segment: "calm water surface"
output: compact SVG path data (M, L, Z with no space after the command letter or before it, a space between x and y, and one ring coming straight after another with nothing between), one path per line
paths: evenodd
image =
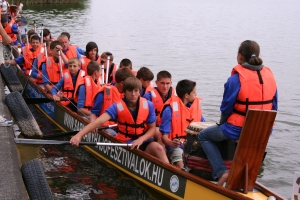
M223 1L219 0L203 1L194 0L178 1L167 0L163 1L137 1L131 0L123 1L90 0L78 5L24 6L24 13L32 27L35 19L39 27L43 23L46 28L50 29L55 38L63 31L68 31L71 35L71 41L84 49L87 42L94 41L98 44L99 52L110 51L115 55L115 63L119 63L121 59L128 58L132 60L134 69L138 69L142 66L149 67L155 74L161 70L169 70L172 74L174 87L179 80L186 78L196 81L198 95L203 98L203 110L207 121L219 121L219 108L223 90L223 86L230 74L231 69L236 65L236 55L239 44L244 40L249 39L257 41L261 48L261 57L266 65L272 69L277 81L279 96L279 109L273 134L270 138L267 148L268 153L264 163L263 170L258 180L283 196L290 198L294 171L300 171L300 141L298 134L300 128L299 117L300 113L299 68L300 43L299 39L300 31L300 0L282 0Z

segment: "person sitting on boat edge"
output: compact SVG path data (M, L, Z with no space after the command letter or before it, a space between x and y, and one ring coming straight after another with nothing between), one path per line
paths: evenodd
M98 54L98 47L96 43L94 42L88 42L86 46L85 56L81 59L82 64L81 68L85 71L87 71L87 66L90 61L97 61L100 65L101 59L101 58Z
M101 65L103 62L104 68L104 78L105 83L111 83L113 79L113 71L117 71L118 67L114 62L113 64L114 57L112 53L107 51L108 52L103 52L101 55ZM109 56L109 69L107 69L107 62ZM106 74L108 70L108 80L106 80Z
M71 35L67 32L62 32L61 35L63 35L67 36L67 37L69 41L69 46L71 46L75 47L79 54L81 54L83 57L85 54L85 50L82 49L75 44L71 44L70 37L71 39Z
M162 140L165 145L170 162L180 168L184 167L182 156L183 152L183 141L185 140L186 136L185 130L191 122L205 122L202 112L201 105L201 98L197 97L196 86L196 82L189 80L186 79L179 81L176 87L176 92L178 96L173 96L168 99L164 105L161 114L161 123L158 130L162 133Z
M142 89L140 95L140 96L144 96L144 94L154 89L153 88L151 85L151 81L154 79L154 75L150 69L146 67L141 67L137 72L136 77L141 81L142 85Z
M9 63L12 65L16 65L18 64L19 66L23 65L23 69L24 73L28 75L31 69L32 69L32 65L37 56L41 49L40 43L40 39L37 35L33 35L30 40L31 48L29 49L28 47L24 48L23 49L23 53L18 57L13 60L7 61L5 61Z
M92 61L88 64L87 69L87 75L84 77L77 80L77 82L74 93L74 99L77 104L77 113L88 119L90 119L89 118L91 114L91 109L94 104L94 99L96 94L100 88L101 87L99 78L101 74L100 65L96 61Z
M71 98L74 98L74 93L76 85L79 81L76 80L81 79L86 75L85 71L80 69L81 63L79 59L75 58L72 58L68 60L68 70L64 72L63 76L53 88L52 87L51 93L53 97L54 101L59 101L64 105L71 109L72 111L76 112L77 110L76 104L74 100ZM64 97L68 98L68 101L61 101L61 97ZM60 94L60 89L62 92L62 94Z
M121 100L123 96L123 84L126 79L130 77L134 77L134 75L130 69L126 68L121 68L123 69L118 69L115 75L116 80L116 84L114 86L110 85L103 85L96 95L93 107L92 106L90 118L91 122L95 121L98 117L104 113L108 107L112 105L113 103ZM111 120L104 123L103 126L106 126L111 125L117 123ZM115 136L117 132L115 130L111 129L106 129L107 132ZM97 129L93 132L97 133Z
M56 39L61 42L62 46L62 51L66 56L69 59L74 57L78 57L76 58L80 59L82 58L82 55L78 52L77 47L69 45L69 41L70 42L67 36L65 35L61 35Z
M42 64L46 62L46 57L45 55L46 51L49 57L51 54L50 44L52 43L52 40L46 40L44 41L46 44L46 50L45 48L44 52L38 54L38 55L34 61L33 63L31 77L34 78L36 83L38 84L42 84L43 87L42 71Z
M116 136L116 138L123 142L132 144L131 149L136 147L156 157L165 163L169 163L168 159L166 155L162 146L153 140L153 138L155 131L155 124L156 118L155 116L153 104L149 101L144 98L140 97L141 83L136 77L130 77L125 80L123 86L123 90L126 96L120 101L116 102L112 105L98 118L93 122L84 127L81 131L71 138L70 143L77 147L83 136L87 134L107 121L111 119L116 120L118 123L119 132ZM141 126L137 126L138 123Z
M155 111L157 120L156 119L157 130L156 128L155 138L160 144L164 146L164 145L161 139L161 133L159 132L159 128L158 128L161 122L160 115L162 109L164 105L164 104L170 97L175 95L175 92L172 86L172 82L171 78L172 78L171 74L167 71L164 70L157 73L157 79L155 82L157 87L151 88L148 89L151 91L146 92L143 97L150 101L154 104Z
M212 175L214 179L218 180L217 185L222 186L226 182L228 175L228 170L226 167L215 142L225 140L238 140L240 135L245 118L246 113L248 109L277 110L277 99L278 99L276 82L272 72L268 67L262 65L263 61L259 56L260 52L260 47L255 41L247 40L240 44L238 51L237 58L238 65L234 67L230 76L224 86L224 90L222 102L220 107L221 115L220 124L212 126L202 130L198 135L198 139L213 169Z
M63 54L62 51L62 44L58 41L53 41L50 45L50 50L49 52L47 61L44 63L42 63L42 77L44 86L46 91L50 93L53 86L58 83L64 72L68 70L67 66L68 60ZM60 59L59 55L60 53L61 57ZM60 68L60 66L62 68L62 72Z
M19 33L18 30L18 26L15 22L14 20L8 21L8 17L7 14L2 14L1 17L1 23L3 27L6 32L12 39L13 45L16 46L18 45L17 34Z

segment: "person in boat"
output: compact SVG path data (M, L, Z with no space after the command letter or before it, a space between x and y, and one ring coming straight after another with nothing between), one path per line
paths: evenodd
M0 40L2 40L3 44L6 45L11 45L12 43L12 38L7 34L2 25L0 27ZM1 19L1 14L0 17Z
M79 80L77 84L76 85L74 95L74 99L77 104L77 112L88 119L91 114L91 109L94 104L94 97L101 87L99 78L101 74L100 66L98 62L94 61L92 61L88 64L87 69L87 75Z
M30 40L31 48L28 47L24 48L23 49L22 55L21 55L13 60L7 61L8 62L12 65L16 65L18 64L19 66L23 65L23 69L24 73L28 75L31 69L32 69L32 65L38 54L41 50L40 39L37 35L35 35L30 38Z
M66 35L61 35L56 39L60 42L61 42L63 48L62 50L64 51L62 51L66 56L69 59L75 57L79 59L83 58L82 57L82 56L78 51L77 47L75 46L73 46L69 45L70 41Z
M141 150L154 156L166 163L169 163L168 159L164 151L163 147L153 140L153 138L155 131L155 125L156 117L154 112L154 108L152 103L144 98L140 97L141 83L136 77L128 77L124 82L122 87L125 94L124 98L110 106L101 116L94 121L88 125L73 137L71 138L70 143L74 146L78 146L83 136L100 126L107 121L112 119L118 122L119 131L116 136L116 138L123 142L132 144L131 149L136 147ZM135 126L139 124L142 126Z
M44 86L46 91L50 93L52 89L53 86L58 83L58 82L61 78L64 72L68 70L67 66L68 60L62 52L62 44L58 41L52 41L50 45L50 49L47 61L43 63L42 64L42 78ZM61 58L58 56L61 55ZM61 70L62 67L62 72Z
M98 47L96 43L94 42L88 42L86 46L85 56L82 59L82 69L86 71L87 70L87 66L90 61L97 61L100 65L101 59L101 58L98 54Z
M158 87L151 88L151 90L145 93L143 97L150 101L154 104L155 111L157 119L156 122L157 127L156 131L155 138L160 144L164 146L164 145L161 139L161 134L159 131L159 126L161 121L160 116L160 114L164 104L170 97L175 95L175 92L172 86L171 87L172 83L171 78L172 78L171 74L167 71L164 70L157 73L157 79L155 82L157 86Z
M55 41L56 40L54 37L53 39L51 33L49 29L44 28L43 31L43 39L44 41L49 40Z
M69 46L74 46L79 53L80 54L84 56L85 54L85 50L82 49L75 44L71 44L70 39L71 35L67 32L62 32L61 35L64 35L68 37L69 42Z
M59 101L64 105L71 109L72 111L76 112L77 110L76 104L74 100L73 101L74 96L74 92L76 87L77 80L84 79L82 78L86 75L85 71L80 69L81 67L81 63L79 59L75 58L72 58L68 60L68 70L64 72L63 76L53 88L52 87L51 93L53 97L54 101ZM61 97L69 98L68 99L68 101L61 101ZM60 90L64 93L60 94Z
M5 0L1 0L0 3L0 5L2 13L7 13L9 5L9 3Z
M18 45L17 34L19 33L18 30L18 26L13 19L9 23L8 16L7 14L2 14L1 17L1 23L5 31L11 38L14 46L17 46Z
M104 66L104 70L105 84L106 82L106 74L108 70L108 78L107 83L111 83L113 79L113 74L114 70L116 72L118 68L118 66L114 63L113 62L114 57L112 53L108 52L103 52L101 55L101 64L105 65ZM109 56L109 68L107 71L107 62Z
M183 152L183 142L186 137L185 131L189 124L194 121L197 122L204 122L205 120L202 114L201 103L201 98L197 97L196 86L196 82L189 80L186 79L179 81L176 87L176 92L178 96L171 96L165 103L161 113L161 123L158 130L162 133L162 140L166 148L169 159L172 164L180 168L184 167L182 156Z
M140 96L144 96L145 93L150 91L154 89L153 88L151 85L151 81L154 79L154 75L150 69L146 67L141 67L137 72L136 77L140 80L142 84L142 88Z
M262 65L263 61L259 56L260 54L260 47L255 41L245 40L239 47L237 57L238 64L233 69L230 76L224 86L224 90L222 102L220 107L221 113L220 124L212 126L202 130L198 135L198 138L203 149L211 165L213 170L212 174L214 179L218 180L217 185L222 186L227 179L228 175L228 171L217 147L216 146L215 142L225 140L238 140L241 132L247 110L251 108L253 109L270 110L277 110L277 99L278 99L276 82L272 72L268 67Z
M104 113L108 107L112 105L113 103L121 100L123 96L123 87L122 87L125 80L130 77L134 77L134 75L130 69L126 68L118 69L115 76L116 78L116 83L114 86L108 85L104 85L98 92L95 97L94 105L93 106L91 110L91 113L90 118L91 122L95 121L98 117ZM116 131L112 129L106 129L106 131L112 135L116 136ZM103 124L104 126L108 126L117 123L113 121L108 121ZM93 132L97 132L97 128L96 130Z
M46 46L46 50L45 48L44 52L38 54L37 58L34 60L32 70L31 77L34 78L36 83L39 84L43 84L42 73L42 64L46 62L46 58L45 54L47 51L48 56L51 56L51 52L50 45L52 42L52 40L45 40Z
M119 68L126 68L130 69L135 76L136 76L137 71L133 70L132 67L132 63L130 59L125 58L121 60L120 65L119 63ZM118 67L114 67L111 75L112 77L111 85L114 85L116 82L115 77L116 71L118 68Z

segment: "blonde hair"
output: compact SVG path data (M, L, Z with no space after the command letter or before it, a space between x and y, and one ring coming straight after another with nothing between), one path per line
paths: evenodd
M68 64L78 64L76 65L81 66L81 61L77 58L73 57L75 58L71 58L68 60Z

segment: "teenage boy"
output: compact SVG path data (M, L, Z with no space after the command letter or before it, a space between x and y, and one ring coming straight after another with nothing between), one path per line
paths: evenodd
M72 111L76 112L76 104L74 100L72 100L74 97L74 92L76 87L77 80L81 79L85 76L85 72L84 70L80 70L81 63L79 59L75 58L72 58L68 60L68 70L64 72L63 76L56 85L52 88L51 93L53 95L53 99L56 101L61 101L61 103L64 105L68 106ZM61 97L65 97L68 98L68 101L62 101L61 100ZM63 95L59 94L60 89L61 91L62 89Z
M78 85L77 83L76 86L74 94L74 99L77 104L77 110L78 114L82 115L88 119L91 113L91 109L94 104L94 98L96 94L99 90L101 86L100 83L99 78L101 74L100 66L98 62L94 61L92 61L88 64L87 69L87 76L83 77L82 79L78 81Z
M114 86L108 85L104 85L99 91L96 95L93 107L91 110L91 113L90 118L91 122L95 121L99 116L105 112L107 108L113 104L115 102L120 101L122 97L123 89L122 87L125 80L130 77L134 77L134 76L130 69L126 68L123 68L116 71L116 83ZM106 131L112 135L114 135L117 133L112 129L106 129ZM106 126L111 125L117 123L112 121L107 122L102 125ZM95 132L97 131L96 129Z
M154 89L153 88L152 86L151 88L151 82L154 78L154 75L150 69L146 67L141 67L137 72L136 77L140 80L142 84L142 88L140 96L144 96L144 94Z
M168 156L171 163L175 165L180 168L183 168L184 166L182 158L183 149L182 142L186 136L185 130L192 121L196 122L205 121L202 115L201 102L201 98L197 97L196 88L196 82L191 81L186 79L178 82L176 88L176 92L178 96L173 96L166 102L162 111L162 119L160 124L159 129L162 134L162 140L166 147Z
M118 127L119 131L116 138L123 142L130 143L132 144L131 149L136 147L156 157L165 163L169 163L168 159L166 155L162 146L156 142L154 142L152 138L154 135L156 126L155 123L156 118L155 116L153 104L140 96L141 82L135 77L130 77L125 80L123 86L123 90L126 96L120 101L116 102L112 105L98 118L93 122L92 122L85 127L70 140L70 143L74 146L78 146L83 136L100 126L108 120L112 119L118 122Z

